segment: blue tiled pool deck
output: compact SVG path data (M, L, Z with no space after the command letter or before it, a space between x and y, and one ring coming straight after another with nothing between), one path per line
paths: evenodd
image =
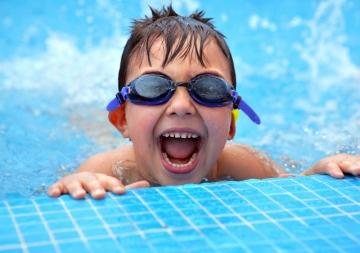
M309 177L298 177L283 179L250 180L239 182L230 181L217 183L190 185L175 187L160 187L132 190L121 196L110 194L103 200L99 201L88 198L78 201L66 196L56 199L45 197L23 198L19 196L10 196L0 202L0 252L224 252L360 252L360 179L351 177L338 181L327 176L318 175Z

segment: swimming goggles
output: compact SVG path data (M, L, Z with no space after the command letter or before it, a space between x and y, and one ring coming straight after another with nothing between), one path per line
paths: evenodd
M113 111L123 104L127 99L134 104L151 106L156 105L160 105L168 102L175 92L177 86L186 87L193 100L202 105L209 107L221 107L233 103L233 108L242 110L254 123L259 124L261 121L259 117L254 111L238 94L227 81L217 76L209 74L202 74L195 77L187 82L175 82L165 75L157 74L144 74L135 79L125 86L117 93L115 98L108 104L107 109L109 112Z

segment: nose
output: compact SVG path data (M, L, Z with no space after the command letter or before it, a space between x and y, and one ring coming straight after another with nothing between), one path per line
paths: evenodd
M194 115L196 111L194 104L194 102L185 87L177 87L177 88L173 96L168 103L169 103L166 113L172 116L176 115L182 117L192 115Z

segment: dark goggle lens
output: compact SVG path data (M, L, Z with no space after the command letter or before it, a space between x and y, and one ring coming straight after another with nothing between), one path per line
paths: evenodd
M134 81L132 88L132 92L130 92L129 97L132 100L138 100L155 101L160 98L167 96L169 92L171 89L171 82L167 79L163 77L159 76L151 75L144 75Z
M205 76L207 77L200 77L192 82L191 88L193 93L196 97L197 100L207 103L214 104L223 104L232 101L230 86L223 80L219 78L215 77L211 77Z

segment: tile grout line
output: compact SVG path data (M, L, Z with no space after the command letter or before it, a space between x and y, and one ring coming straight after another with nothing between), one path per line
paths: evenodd
M124 211L124 215L128 218L129 222L130 223L136 228L137 234L135 235L139 235L142 239L145 239L145 235L143 231L138 226L131 218L131 217L127 211L127 210L124 209L121 204L118 203L116 199L112 194L108 194L107 197L111 196L111 200L112 198L116 204L117 207ZM130 232L129 236L133 235ZM152 247L151 250L153 251Z
M97 217L101 222L103 225L103 226L108 233L108 234L110 237L110 238L114 239L115 242L117 246L117 249L121 251L121 246L120 246L116 236L114 234L102 217L99 213L97 209L92 203L92 201L88 198L85 199L85 200L93 210L95 213Z
M329 221L334 225L338 227L337 225L332 222L325 216L314 208L307 204L306 202L294 195L290 192L288 191L287 193L292 197L300 202L310 210L311 210L315 213L319 215L317 216L320 217L327 221ZM317 231L316 230L312 230L315 232L324 240L326 241L340 252L345 252L340 248L338 248L336 244L335 244L330 240ZM312 193L319 198L323 200L324 200L320 195L316 194L313 190L309 188L305 185L296 181L295 180L296 184L303 186L307 191ZM330 205L330 206L334 206L331 202ZM329 203L328 201L325 202ZM276 199L275 201L277 202Z
M54 246L56 252L61 252L59 247L58 243L54 237L54 236L50 228L49 227L47 222L43 216L41 211L38 205L34 200L32 197L31 200L36 210L38 215L39 215L40 219L44 226L49 236L51 244Z
M15 228L18 238L20 241L20 246L24 253L28 253L29 252L28 249L27 244L26 244L23 236L19 227L17 223L14 215L11 210L11 208L7 201L5 201L3 202L9 213L11 219Z
M211 248L216 250L216 244L214 248L214 245L203 233L191 220L189 217L188 217L178 208L177 207L164 193L157 189L156 190L157 192L164 197L164 198L175 210L179 212L182 217L189 223L191 227L201 235L206 240L211 247ZM201 208L203 207L197 203ZM182 189L180 190L183 192L184 192Z
M295 237L285 229L279 223L276 219L274 219L270 216L264 212L251 202L248 197L244 196L243 196L235 190L234 191L235 193L241 197L244 197L250 204L252 206L261 214L264 216L272 223L282 231L284 232L296 241L297 241ZM267 195L262 191L251 184L245 183L249 186L259 191L265 196ZM272 241L274 240L267 240L276 248L274 249L278 249L277 245ZM307 246L302 244L305 248L306 249L311 252L311 248L310 250ZM287 211L284 207L280 206L279 206L283 211ZM273 199L269 199L273 202L275 201Z
M87 249L90 250L87 243L87 240L81 229L77 223L69 210L66 205L62 198L60 196L59 201L60 203L63 207L65 211L69 217L70 220L72 224L73 224L76 231L79 235L81 240L86 246Z

